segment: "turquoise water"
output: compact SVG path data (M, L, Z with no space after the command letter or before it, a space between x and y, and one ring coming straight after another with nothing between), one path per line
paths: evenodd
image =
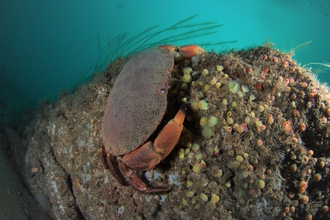
M308 45L297 49L295 59L303 65L310 63L330 63L330 1L326 0L313 1L309 0L264 0L201 1L194 0L188 1L154 1L150 0L102 1L79 1L75 0L67 1L60 0L54 1L26 1L20 0L12 1L6 0L1 2L0 15L0 25L1 29L0 42L0 113L17 112L29 107L35 106L43 99L55 100L62 88L72 89L75 85L80 74L87 70L97 62L99 50L106 46L109 38L114 39L118 34L126 32L133 36L154 25L159 25L158 30L164 29L192 15L199 14L188 23L193 24L204 22L217 22L224 25L219 27L217 33L197 38L191 38L174 43L179 45L193 43L213 43L221 41L237 40L236 43L206 47L207 51L213 49L218 51L224 48L242 49L255 45L260 45L269 39L282 51L288 51L303 43L311 41ZM330 82L330 70L321 66L313 65L313 70L319 74L318 78L324 82ZM165 32L162 38L177 34L180 30ZM93 68L86 72L92 74Z

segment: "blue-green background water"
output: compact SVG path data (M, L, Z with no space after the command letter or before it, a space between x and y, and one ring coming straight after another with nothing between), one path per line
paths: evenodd
M295 59L303 65L313 62L330 64L330 0L256 0L200 1L196 0L184 1L120 0L116 1L104 0L93 1L61 0L54 1L20 0L11 1L7 0L2 0L0 10L0 26L1 30L0 41L0 110L2 117L36 105L43 99L55 100L62 88L72 89L77 81L77 76L96 62L99 53L98 38L102 48L107 44L109 36L111 40L120 33L129 32L131 37L136 35L147 28L159 24L160 29L167 27L194 14L198 14L191 23L210 22L218 22L225 25L220 27L218 33L198 38L189 39L175 43L181 45L185 44L236 40L239 42L226 45L226 48L240 49L256 45L260 45L269 39L282 51L288 51L300 44L308 41L312 42L296 51ZM320 66L310 66L317 72L323 70L318 76L321 81L330 83L330 70ZM214 49L218 51L223 48L223 44L213 47L208 47L207 50ZM175 35L177 31L169 31L166 35ZM91 68L89 75L93 72Z

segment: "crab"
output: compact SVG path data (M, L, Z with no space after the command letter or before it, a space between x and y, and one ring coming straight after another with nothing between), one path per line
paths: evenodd
M171 72L174 65L174 60L180 60L190 58L193 56L205 53L205 50L197 45L188 45L180 47L165 45L155 48L146 50L139 53L134 56L126 63L118 76L108 97L105 109L102 130L102 134L103 146L100 150L102 160L105 166L118 181L122 185L130 185L137 190L143 193L164 193L170 191L170 188L160 187L150 187L139 177L136 171L146 171L152 169L162 160L167 157L174 148L180 137L183 128L183 124L185 117L185 104L181 106L173 119L168 122L161 130L154 140L150 140L164 116L167 106L167 95L170 84Z

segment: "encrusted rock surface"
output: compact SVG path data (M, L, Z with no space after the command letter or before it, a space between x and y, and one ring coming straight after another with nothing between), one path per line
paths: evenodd
M99 149L102 145L101 130L103 115L107 97L115 79L110 77L118 74L122 66L114 63L102 74L97 74L91 82L80 87L72 94L64 94L54 103L44 103L39 107L34 126L28 129L24 147L27 151L25 156L23 174L32 194L53 219L185 219L301 219L313 216L318 219L328 218L330 180L329 171L330 94L327 87L318 82L310 71L300 67L292 56L264 46L240 51L233 51L223 54L207 53L201 57L176 63L173 72L173 81L169 97L168 112L163 123L174 116L182 99L189 104L184 130L178 144L169 157L160 163L154 170L139 174L149 180L151 185L172 186L173 190L166 195L151 195L141 194L130 187L121 186L100 161Z

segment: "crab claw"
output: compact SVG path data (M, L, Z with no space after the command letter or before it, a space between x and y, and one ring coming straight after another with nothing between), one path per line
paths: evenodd
M126 165L135 170L143 170L141 171L149 170L153 168L162 160L168 156L178 142L181 132L183 128L183 122L185 118L185 109L181 108L177 113L174 119L170 120L166 126L162 129L153 143L150 141L146 143L139 148L132 152L123 156L122 160Z
M177 49L178 48L174 45L162 45L157 47L160 48L167 50L171 53L175 52Z
M193 56L197 56L205 53L207 51L201 47L197 45L193 44L191 45L187 45L180 47L178 47L178 53L179 53L181 58L184 59L189 59L193 57Z
M167 123L160 132L153 143L150 141L144 144L139 148L121 157L117 157L106 152L104 148L100 148L101 159L105 166L122 185L130 185L137 190L143 193L157 194L170 192L172 188L156 187L150 187L133 171L136 170L145 171L154 168L158 163L169 155L179 140L183 128L183 124L186 114L186 104L182 103L181 107L173 119Z
M179 47L178 47L174 45L162 45L157 47L160 48L164 49L168 51L173 55L174 59L178 61L178 60L189 59L193 57L193 56L197 56L205 53L207 51L201 47L197 45L193 44L191 45L187 45Z
M174 58L174 60L179 60L181 56L180 55L178 52L178 47L174 45L160 45L162 46L158 46L158 48L161 48L166 50L170 52L170 54L172 54Z
M162 129L153 143L150 141L146 143L142 146L129 154L124 155L118 162L118 167L123 178L132 186L139 191L143 193L147 193L156 194L169 192L172 189L166 188L160 188L148 187L138 176L133 170L139 170L143 171L152 169L162 160L169 155L178 141L183 128L183 124L185 117L185 103L183 105L172 120Z

